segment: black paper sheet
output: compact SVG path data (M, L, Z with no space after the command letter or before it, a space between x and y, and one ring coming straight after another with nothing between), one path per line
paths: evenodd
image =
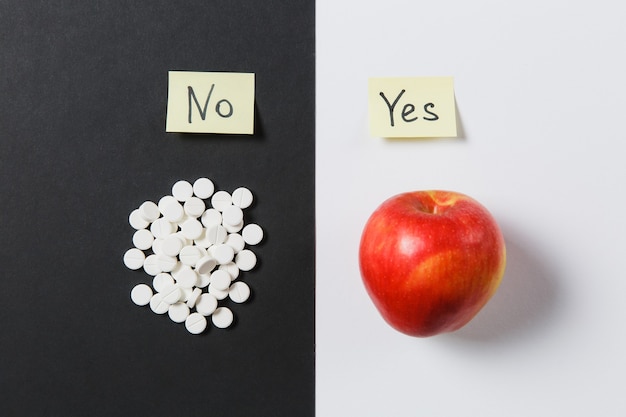
M310 0L280 1L68 1L5 0L0 2L0 268L0 416L314 416L314 232L315 228L314 61L314 2ZM212 178L217 189L230 191L244 185L254 192L255 204L245 211L246 221L259 223L265 231L264 241L253 249L259 260L257 267L242 277L252 289L252 298L246 304L230 304L236 318L233 327L223 330L210 325L202 336L189 335L184 326L132 303L128 294L135 284L152 281L144 272L125 269L121 257L132 244L128 215L143 202L167 195L176 180L194 181L198 177ZM168 70L254 72L256 76L255 135L181 134L165 132Z

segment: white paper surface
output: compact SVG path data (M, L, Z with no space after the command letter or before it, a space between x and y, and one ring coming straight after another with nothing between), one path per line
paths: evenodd
M626 285L624 261L626 253L626 144L623 119L626 106L626 63L622 52L626 31L624 6L612 1L531 1L523 2L464 1L416 2L402 1L368 2L319 0L317 4L317 334L317 416L496 416L626 416L624 385L626 345ZM396 332L382 321L361 284L357 259L360 232L370 213L388 196L404 191L437 188L463 192L482 202L500 223L507 241L509 265L499 292L473 322L457 333L426 339L414 339ZM372 138L367 131L367 79L371 76L454 76L460 138L400 141Z

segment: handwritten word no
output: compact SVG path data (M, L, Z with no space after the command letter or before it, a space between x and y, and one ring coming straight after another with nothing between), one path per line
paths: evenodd
M208 107L212 95L214 90L215 85L214 82L211 86L203 106L201 106L192 86L188 86L188 123L192 124L192 112L193 114L192 100L200 115L202 121L206 120ZM228 100L222 97L215 105L214 110L217 115L223 118L228 118L232 116L234 111L233 104Z

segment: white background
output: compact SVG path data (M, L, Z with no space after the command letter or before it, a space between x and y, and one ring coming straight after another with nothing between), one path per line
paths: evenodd
M316 304L317 416L324 416L626 416L626 139L625 128L626 100L626 14L620 1L576 1L532 0L521 2L444 0L434 1L375 1L317 0L317 299ZM435 188L461 191L484 203L502 227L508 250L508 267L500 289L488 305L469 325L455 333L422 339L401 335L383 322L365 292L359 273L357 255L361 230L369 215L383 200L399 192ZM460 127L459 138L399 141L371 137L368 132L367 78L383 76L454 76Z

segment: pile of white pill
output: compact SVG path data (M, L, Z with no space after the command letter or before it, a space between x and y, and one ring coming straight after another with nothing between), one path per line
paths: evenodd
M243 211L253 203L253 194L249 189L242 187L235 189L232 194L226 191L215 191L214 183L209 178L199 178L192 184L182 179L173 185L170 195L163 196L158 202L146 201L130 213L129 222L135 231L132 238L133 247L125 252L122 262L131 270L143 269L152 279L151 286L144 283L136 285L131 292L131 301L140 306L149 306L155 314L167 314L173 322L184 323L189 333L200 334L206 330L209 315L216 328L227 328L232 324L234 317L232 310L226 306L220 306L220 301L228 298L235 303L244 303L250 297L250 287L240 278L240 272L253 270L257 262L256 254L248 248L262 242L264 230L256 223L245 224Z

